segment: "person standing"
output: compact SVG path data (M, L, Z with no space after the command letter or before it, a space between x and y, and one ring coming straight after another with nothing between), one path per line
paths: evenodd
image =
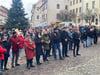
M73 34L73 40L74 44L73 55L74 57L79 56L80 56L79 52L80 40L80 34L78 30L79 29L75 29L75 30ZM76 50L76 48L77 48L77 49Z
M6 52L6 48L5 50L0 44L0 75L2 75L2 60L4 60L4 53Z
M11 38L10 39L10 48L12 48L12 68L14 68L14 62L15 64L15 66L20 66L20 64L18 64L19 52L19 48L20 40L17 36L17 33L15 32L13 32L13 34ZM13 61L15 60L15 62ZM15 58L16 58L17 59L15 59Z
M35 38L36 51L36 59L37 65L41 65L43 63L40 63L40 57L42 54L43 57L43 61L44 59L43 52L42 45L43 47L43 42L42 37L40 33L41 32L37 32Z
M69 37L65 27L64 26L61 37L62 47L62 51L63 59L65 57L69 57L68 54L68 43Z
M98 40L98 31L96 27L94 27L93 34L94 45L95 44L97 44Z
M73 44L73 37L72 36L73 32L71 28L68 32L69 38L69 50L72 50Z
M24 39L25 49L27 62L27 69L30 69L30 67L35 67L33 64L33 57L35 57L35 48L36 48L34 43L31 38L29 34L27 34L26 37L25 41Z
M20 31L18 37L20 39L19 50L19 57L24 46L24 39L22 31Z
M63 59L61 55L61 46L60 48L61 39L60 34L57 28L56 29L55 27L54 32L52 35L52 43L53 47L54 59L56 60L57 59L56 56L56 51L58 48L59 55L59 59L62 60L63 60Z
M7 50L6 54L5 52L4 55L4 60L2 60L2 70L9 70L7 67L8 59L10 55L9 53L10 51L10 47L9 43L7 39L7 36L3 36L2 43L3 48Z
M50 47L50 39L48 34L46 30L43 31L43 36L42 37L43 43L44 55L44 61L48 61L47 57L48 57L49 52L50 48L49 45Z
M87 47L87 35L86 30L83 30L81 34L81 38L83 45L84 48Z

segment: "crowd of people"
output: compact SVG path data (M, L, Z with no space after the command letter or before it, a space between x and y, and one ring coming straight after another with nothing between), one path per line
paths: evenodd
M26 55L27 67L27 69L30 69L32 67L36 67L33 64L33 57L36 57L36 61L37 65L41 65L40 57L42 56L42 60L45 62L49 61L48 58L52 55L54 56L54 60L57 60L57 49L58 51L58 55L60 60L64 60L65 57L69 57L68 53L69 49L71 51L73 51L73 55L74 57L81 56L81 54L79 54L80 45L80 41L82 43L84 48L87 48L93 45L93 44L97 44L98 38L98 31L96 27L94 26L80 26L79 28L71 27L62 27L64 28L58 27L52 27L46 28L48 27L43 28L39 28L34 30L30 29L25 31L20 30L12 29L12 31L8 30L10 31L5 30L0 32L0 67L1 73L4 70L8 70L7 66L9 55L10 57L10 50L12 50L12 60L11 67L14 68L16 66L20 66L20 63L19 65L18 60L21 55L22 50L24 50Z

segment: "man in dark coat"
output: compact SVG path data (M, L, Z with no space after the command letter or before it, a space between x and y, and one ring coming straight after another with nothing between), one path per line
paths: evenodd
M60 45L61 39L59 32L57 28L56 29L55 27L54 32L52 35L52 42L54 55L54 59L56 60L57 59L56 56L56 49L58 49L59 53L59 59L62 60L63 60L61 54L61 49Z
M83 45L84 48L87 47L87 34L85 29L81 34L81 38Z
M73 37L74 47L73 52L73 56L75 57L77 56L75 55L80 56L79 51L80 39L80 32L79 34L78 29L75 29L74 34L73 32ZM76 48L77 48L77 49L76 50Z
M97 44L98 38L98 31L96 27L94 27L93 34L94 44Z
M68 34L65 27L64 26L61 36L62 47L62 51L63 59L65 57L69 57L68 54L68 41L69 39Z

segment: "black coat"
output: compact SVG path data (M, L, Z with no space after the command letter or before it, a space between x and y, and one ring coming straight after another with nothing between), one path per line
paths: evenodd
M80 41L80 33L74 32L73 35L73 42L75 43L79 43Z
M95 29L93 31L93 36L96 37L98 36L98 31L99 30Z
M66 31L62 31L61 36L61 40L62 44L67 44L69 39L68 33ZM64 40L67 39L67 42Z
M61 41L61 39L59 31L58 33L54 32L51 37L52 43L53 44L62 42ZM55 33L56 35L57 36L54 35Z
M42 44L41 40L43 40L37 36L35 38L36 52L36 55L42 55L43 53Z
M88 34L89 37L92 38L93 38L93 31L90 31Z
M10 46L8 41L3 41L2 44L3 48L4 48L8 51L5 53L4 54L5 57L9 57L10 56L9 51L10 53Z
M87 33L85 32L84 31L81 35L81 40L86 40L87 38Z

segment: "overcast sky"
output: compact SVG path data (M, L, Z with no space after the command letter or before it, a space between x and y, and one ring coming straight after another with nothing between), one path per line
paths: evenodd
M31 17L31 13L32 5L38 1L39 0L22 0L25 10L26 14L27 12L28 14L29 19ZM0 0L0 5L2 5L6 7L6 8L10 8L12 3L12 0Z

